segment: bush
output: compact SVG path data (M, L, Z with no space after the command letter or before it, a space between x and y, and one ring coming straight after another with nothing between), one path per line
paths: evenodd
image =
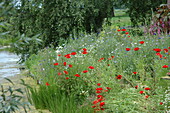
M153 35L159 34L157 35L164 34L170 34L170 16L169 12L170 10L167 6L166 4L164 4L160 5L157 9L157 10L154 14L150 25L149 27L149 31L148 29L147 34L148 32Z

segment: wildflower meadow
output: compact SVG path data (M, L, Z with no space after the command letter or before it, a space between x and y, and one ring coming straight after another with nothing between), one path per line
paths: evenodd
M170 36L166 35L159 36L155 35L146 34L142 36L134 36L129 33L128 29L121 29L115 26L110 27L106 27L97 37L95 34L87 35L83 35L74 39L70 38L68 42L55 49L53 48L45 48L37 54L32 55L26 62L26 64L37 83L36 88L32 86L28 90L29 98L31 103L34 104L37 109L47 109L54 113L96 113L100 112L109 113L162 113L169 110L170 104L170 100L169 96L170 90L169 88L170 82L167 80L160 79L169 72L170 62L170 52L169 38Z

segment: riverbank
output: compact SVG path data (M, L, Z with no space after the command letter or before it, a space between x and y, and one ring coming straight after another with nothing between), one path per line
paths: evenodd
M15 84L13 85L7 81L8 80L2 79L0 80L0 84L4 86L4 88L8 88L10 86L16 88L21 88L24 93L23 96L24 96L23 100L27 102L28 102L27 96L25 90L25 86L21 85L20 82L21 84L21 79L22 79L24 80L26 84L36 85L36 83L32 78L27 76L28 72L29 71L25 70L23 72L22 70L20 74L16 74L15 76L11 76L7 77L9 79ZM27 107L27 112L30 113L51 113L47 110L38 110L32 105L31 105L29 110ZM16 111L16 113L25 113L24 109L23 108L19 108L19 111Z

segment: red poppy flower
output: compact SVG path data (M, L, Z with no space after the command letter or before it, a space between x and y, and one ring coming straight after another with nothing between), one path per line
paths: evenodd
M94 103L92 104L97 104L98 102L98 100L96 100L92 102Z
M83 73L87 73L88 71L89 70L84 70Z
M110 64L107 65L110 66Z
M170 47L167 48L170 49Z
M104 90L104 92L108 92L108 90Z
M69 79L69 77L66 77L66 79Z
M66 54L68 55L64 55L64 57L68 58L72 58L71 57L70 55L72 54Z
M135 74L137 74L137 72L132 72Z
M130 37L129 35L128 37Z
M121 31L119 28L117 31Z
M97 95L97 98L103 98L103 96L101 95Z
M105 105L105 102L101 102L100 105L101 106Z
M96 90L103 90L103 88L96 88Z
M145 98L146 99L150 96L148 95L146 95Z
M111 56L113 58L116 56Z
M86 50L88 49L84 48L81 50L88 51Z
M101 62L99 61L104 60L104 58L100 58L98 61Z
M98 102L102 101L102 99L98 99L94 101L93 100L93 104L97 104Z
M111 88L110 87L106 87L106 89L110 90Z
M143 91L139 91L140 94L143 94L145 92Z
M137 51L141 48L136 47L135 49L134 47L134 51Z
M135 86L135 89L138 89L138 86Z
M146 87L145 90L150 90L150 88Z
M61 54L57 55L60 56L61 56Z
M50 85L47 81L46 84L46 86L49 86Z
M163 48L164 52L168 52L168 49L164 49Z
M160 102L160 105L163 105L163 102Z
M92 106L92 108L95 108L97 106Z
M96 93L101 93L101 91L97 90Z
M130 48L126 48L126 51L130 51L131 49Z
M82 53L82 54L86 54L89 53L85 51L83 52Z
M80 75L78 74L76 74L73 76L80 77Z
M63 64L65 67L67 63L65 62Z
M162 50L158 48L156 48L152 50L155 50L153 51L159 52Z
M68 74L68 71L64 71L65 74Z
M126 29L122 29L122 31L126 31Z
M122 79L122 75L117 75L116 79L117 78L118 79Z
M158 53L155 54L160 57L161 58L162 58L162 54Z
M72 52L71 55L76 55L76 52Z
M59 72L58 75L59 75L63 74Z
M127 31L125 34L129 34Z
M98 86L102 85L100 84L102 83L97 83Z
M59 63L54 63L54 65L59 65Z
M72 65L70 64L67 66L72 67Z
M144 41L141 41L138 43L143 44L144 44Z
M92 66L87 67L90 69L94 69L94 67Z
M164 65L164 66L161 67L163 68L168 68L168 65Z
M167 57L164 57L165 60Z

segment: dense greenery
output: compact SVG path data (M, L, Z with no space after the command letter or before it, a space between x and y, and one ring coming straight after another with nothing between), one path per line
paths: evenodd
M12 28L8 30L12 35L13 37L12 45L13 51L18 54L22 53L21 58L22 62L32 54L35 53L40 49L47 47L51 47L51 46L55 47L59 45L60 41L68 39L70 35L74 36L82 33L83 32L89 32L87 33L95 32L99 32L106 17L107 18L112 17L113 5L113 0L93 0L87 1L83 0L79 1L75 0L70 1L62 0L39 1L35 0L27 1L29 0L21 0L19 5L17 2L15 5L15 7L10 5L7 6L13 9L6 12L10 12L10 14L2 17L5 18L12 17L8 21Z
M167 0L121 0L122 4L123 4L129 9L127 13L128 13L131 19L131 21L133 24L134 25L138 25L143 24L141 25L148 24L149 24L150 21L152 16L152 12L157 10L155 9L161 4L166 4L167 2Z

